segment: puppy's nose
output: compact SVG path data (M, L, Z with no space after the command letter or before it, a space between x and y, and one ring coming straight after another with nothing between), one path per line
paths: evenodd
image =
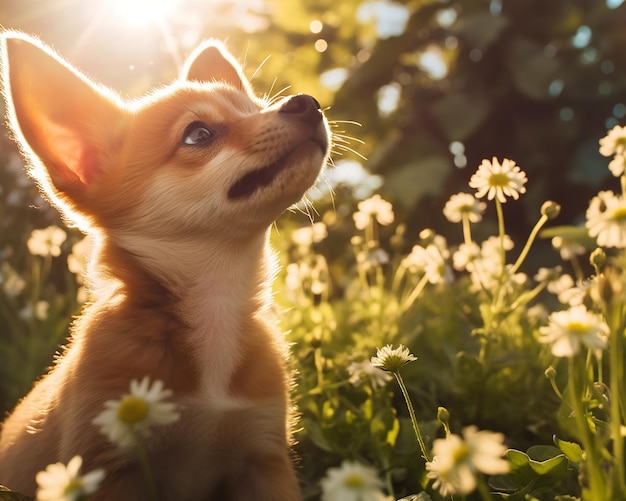
M283 104L279 110L279 113L286 113L292 115L297 118L314 126L322 120L323 115L320 104L316 99L309 95L303 94L299 94L289 98Z

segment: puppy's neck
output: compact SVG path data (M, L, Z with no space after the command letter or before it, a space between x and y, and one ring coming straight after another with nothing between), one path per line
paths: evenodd
M201 290L231 290L235 288L241 289L243 295L255 297L262 284L266 283L272 267L272 257L267 244L268 237L267 232L258 234L245 239L236 239L206 238L206 236L193 236L175 240L165 240L157 236L116 233L111 240L114 245L126 251L133 260L170 292L172 296L181 299L196 295ZM115 275L115 270L110 271Z
M175 316L180 324L185 326L184 341L194 365L200 373L200 385L204 387L206 396L220 398L227 393L231 376L240 362L246 343L243 330L259 317L258 313L266 309L271 299L271 281L274 273L275 259L268 243L268 231L243 241L218 241L199 238L165 242L151 237L116 235L117 247L122 248L134 263L124 263L130 267L128 271L118 270L125 275L117 277L127 291L133 291L134 302L141 301L145 285L132 282L139 276L150 276L153 286L162 290L159 308ZM144 291L148 296L152 291ZM106 251L102 257L106 260ZM111 275L117 270L110 270Z

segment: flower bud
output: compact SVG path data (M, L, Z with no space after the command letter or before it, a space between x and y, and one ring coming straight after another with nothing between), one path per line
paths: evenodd
M440 422L444 429L446 437L450 436L451 433L449 423L449 416L450 418L449 411L444 407L438 407L437 416L438 421Z
M546 201L541 208L541 212L542 216L546 216L549 219L554 219L559 215L561 210L561 206L557 203L553 201Z
M450 415L448 410L444 407L438 407L437 414L437 420L441 423L446 427L447 427L449 423L449 419Z
M601 273L602 269L603 269L606 262L606 254L602 248L597 248L590 254L590 263L594 268L597 274Z
M623 296L623 280L621 272L613 266L606 266L598 276L593 286L590 290L590 295L595 302L604 307L610 307L616 299L620 303Z

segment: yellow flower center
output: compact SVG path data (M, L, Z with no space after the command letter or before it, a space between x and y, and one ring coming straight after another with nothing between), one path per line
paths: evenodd
M468 457L470 451L468 445L462 444L454 450L453 455L452 453L454 464L457 465L464 462Z
M505 187L509 186L510 182L509 178L506 174L500 173L494 173L489 176L488 182L490 186L495 187Z
M148 403L142 398L131 395L125 395L121 401L117 413L119 418L123 423L131 425L141 421L145 418L148 412Z
M74 478L69 481L64 490L64 494L70 494L74 495L81 492L83 490L83 486L82 482L80 478Z
M626 206L620 206L613 211L611 215L611 219L618 221L626 220Z
M572 321L567 324L567 329L571 332L577 334L583 334L589 331L589 325L579 321Z
M344 480L346 486L352 488L359 488L363 486L364 482L363 477L357 474L352 474L347 476L346 475L345 482Z

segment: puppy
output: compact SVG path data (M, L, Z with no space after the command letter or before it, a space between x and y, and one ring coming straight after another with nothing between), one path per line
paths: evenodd
M2 34L2 74L10 128L41 191L68 221L94 237L97 242L87 279L94 298L73 325L67 349L3 423L0 440L0 484L29 495L36 494L35 474L52 462L68 462L75 454L83 457L83 472L102 467L107 474L94 500L144 500L145 486L135 454L112 445L92 422L107 401L128 393L129 381L147 376L171 389L181 417L176 423L155 428L145 444L161 500L296 500L301 496L289 453L289 376L285 366L286 344L269 317L270 285L276 263L268 242L269 227L284 210L300 200L315 181L328 156L330 137L327 123L315 98L299 94L271 103L256 97L236 60L216 41L203 44L189 57L177 81L137 101L126 102L109 89L98 86L41 43L19 32Z

